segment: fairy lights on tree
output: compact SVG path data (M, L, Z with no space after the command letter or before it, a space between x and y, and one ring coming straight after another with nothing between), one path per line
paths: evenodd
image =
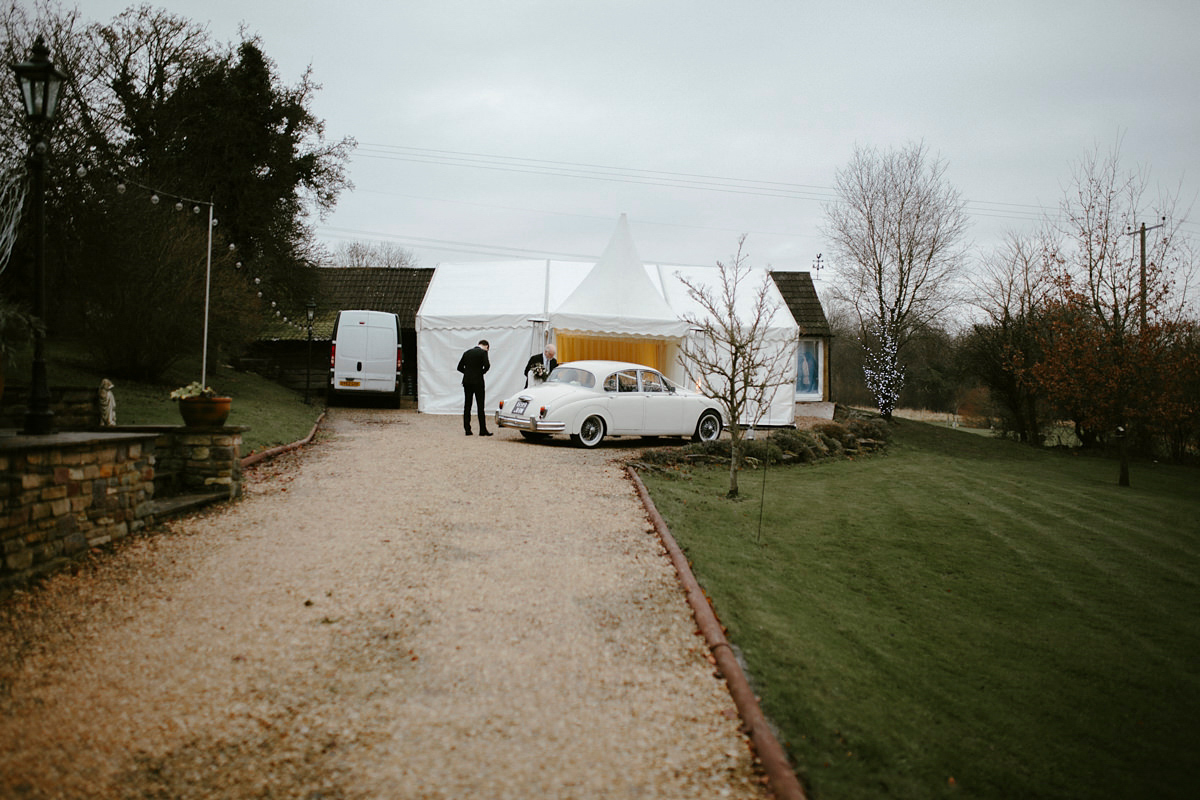
M863 341L865 355L863 368L866 385L875 398L879 412L886 419L890 420L898 403L905 379L905 370L899 362L897 339L888 325L876 323L867 331L867 338L875 341Z

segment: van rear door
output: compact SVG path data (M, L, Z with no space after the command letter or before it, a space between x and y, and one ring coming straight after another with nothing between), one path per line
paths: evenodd
M371 311L343 311L339 316L335 337L334 365L331 389L347 392L395 393L397 387L398 320L395 314Z

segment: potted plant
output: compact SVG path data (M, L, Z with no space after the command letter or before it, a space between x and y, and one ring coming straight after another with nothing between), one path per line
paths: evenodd
M220 396L210 387L203 386L197 381L192 382L171 392L171 399L178 401L181 414L187 427L199 428L204 427L219 427L223 426L230 412L232 399L226 396Z

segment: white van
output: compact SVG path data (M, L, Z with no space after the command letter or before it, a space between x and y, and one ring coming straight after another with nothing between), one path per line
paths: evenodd
M327 400L332 403L338 395L349 396L356 393L376 395L392 395L395 405L399 408L402 386L401 378L402 356L399 321L397 314L368 310L341 310L335 321L331 353Z

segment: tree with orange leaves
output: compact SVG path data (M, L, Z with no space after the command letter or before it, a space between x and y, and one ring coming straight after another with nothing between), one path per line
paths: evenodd
M1178 393L1187 382L1186 361L1179 348L1186 339L1186 285L1195 269L1195 257L1187 239L1180 234L1174 197L1164 196L1149 204L1163 224L1157 227L1144 256L1139 250L1140 240L1129 235L1146 205L1147 172L1122 170L1118 148L1106 155L1093 151L1076 165L1073 187L1061 205L1063 242L1045 254L1045 264L1054 288L1046 302L1041 361L1031 367L1031 374L1059 413L1073 420L1084 446L1116 440L1122 447L1121 485L1128 485L1128 446L1148 447L1152 437L1195 412Z

